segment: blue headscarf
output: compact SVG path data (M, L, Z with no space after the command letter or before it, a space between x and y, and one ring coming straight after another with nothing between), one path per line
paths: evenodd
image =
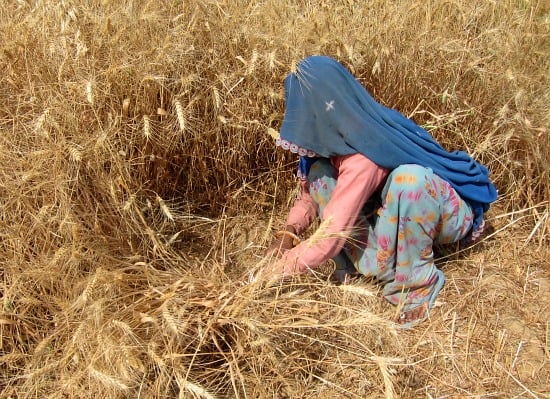
M304 59L298 65L296 71L289 74L285 80L286 110L280 133L281 139L313 151L322 157L342 156L357 153L361 153L379 166L392 170L403 164L416 164L430 168L439 176L449 182L461 197L471 205L475 216L473 229L482 223L483 214L497 198L497 191L488 176L487 168L474 160L464 151L447 152L428 132L397 111L387 108L376 102L359 82L338 62L326 56L313 56Z

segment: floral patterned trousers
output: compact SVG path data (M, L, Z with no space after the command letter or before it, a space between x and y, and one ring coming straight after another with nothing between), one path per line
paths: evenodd
M350 264L358 271L364 275L373 277L383 284L383 296L392 304L400 306L405 310L410 310L430 300L438 277L438 271L434 263L433 245L457 242L468 234L472 226L473 214L469 205L462 200L450 184L433 173L431 169L416 165L401 165L390 173L380 194L366 203L356 223L356 228L341 252L334 259L339 269L349 269ZM321 159L312 165L308 177L309 182L319 182L319 178L325 184L310 184L310 194L319 207L319 215L327 203L337 182L334 169L328 160Z

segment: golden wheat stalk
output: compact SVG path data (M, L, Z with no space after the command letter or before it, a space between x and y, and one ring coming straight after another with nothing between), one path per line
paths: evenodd
M115 388L119 390L128 390L129 386L119 379L115 377L104 372L98 370L91 366L90 365L89 370L90 376L102 384L109 387Z
M89 104L93 105L94 103L93 87L93 83L91 81L87 81L86 86L86 90L85 88L86 94L86 98L89 103Z
M217 87L213 86L212 89L212 95L214 100L213 102L216 112L220 110L222 106L222 101L220 93Z
M49 137L48 131L45 128L45 123L49 114L49 109L47 109L42 112L37 120L36 120L34 129L36 133L37 133L45 137Z
M146 139L147 140L149 140L151 137L151 124L149 116L145 115L143 117L143 132Z
M163 214L168 220L172 222L174 221L174 217L172 212L166 203L161 197L157 195L156 199Z
M258 52L257 48L254 48L252 52L251 57L247 64L247 69L245 73L246 75L250 75L254 72L258 58Z
M0 363L3 397L196 397L398 397L410 399L420 396L477 397L483 391L499 397L543 397L547 391L547 341L545 335L548 283L545 262L550 256L548 242L550 211L548 108L547 6L541 1L376 1L363 8L358 1L330 2L330 7L302 7L304 2L181 2L177 7L158 0L134 2L93 1L11 2L0 11L2 74L0 110L0 297ZM465 149L487 166L502 195L487 213L496 230L482 245L444 259L449 285L440 293L446 305L434 309L427 322L405 332L392 324L395 308L382 300L379 286L360 277L347 287L330 284L327 266L289 281L240 283L248 271L270 266L261 256L272 226L283 225L293 197L295 156L274 150L266 133L279 131L285 110L284 78L306 54L326 54L341 61L379 101L424 124L446 149ZM347 239L323 225L312 243L333 236ZM184 217L173 199L187 204Z
M182 398L182 399L187 397L186 392L191 393L195 397L206 399L216 399L216 397L207 390L199 385L182 378L178 374L176 379L180 388L180 392L179 393L178 398Z
M186 127L184 114L183 107L180 101L175 99L174 103L176 111L178 121L181 133L182 132L184 132Z
M70 145L67 150L69 154L70 158L73 162L78 163L82 160L82 154L80 150L74 145Z

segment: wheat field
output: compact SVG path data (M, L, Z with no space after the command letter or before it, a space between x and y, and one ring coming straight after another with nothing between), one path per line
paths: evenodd
M550 134L550 4L541 0L282 1L206 0L4 0L0 9L0 398L550 398ZM342 287L330 282L331 265L283 284L243 283L246 272L263 265L262 253L283 222L294 195L296 159L276 149L268 131L279 128L284 110L283 78L302 57L315 54L329 55L341 61L381 103L397 109L425 127L449 150L463 149L488 166L501 195L487 216L495 232L467 252L444 248L437 262L449 277L429 320L409 331L399 330L393 323L396 310L382 300L377 284L364 278Z

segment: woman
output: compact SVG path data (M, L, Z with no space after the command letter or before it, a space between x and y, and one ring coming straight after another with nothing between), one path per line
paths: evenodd
M272 268L285 276L315 268L331 258L337 263L337 277L341 280L354 271L376 278L383 286L384 298L401 308L398 322L407 328L426 318L444 282L444 274L434 266L433 245L475 239L484 228L483 216L497 196L496 189L488 177L488 170L464 152L447 152L422 128L396 111L378 104L352 75L339 63L329 57L316 56L305 58L285 80L286 110L279 137L276 144L299 155L298 176L301 182L301 191L287 218L286 225L268 250L268 254L281 257ZM294 246L297 239L308 227L317 215L323 222L310 238Z

